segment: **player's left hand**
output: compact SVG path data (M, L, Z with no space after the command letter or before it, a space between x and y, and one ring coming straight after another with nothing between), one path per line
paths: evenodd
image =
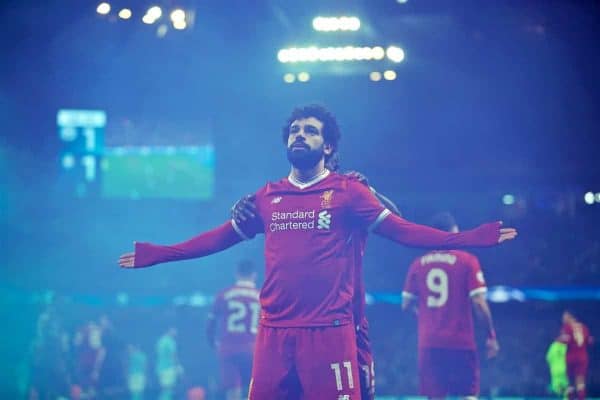
M257 213L254 195L246 195L236 202L231 209L231 216L233 220L237 223L255 218Z
M505 241L514 239L518 234L517 230L514 228L501 228L500 231L500 235L497 243L501 243ZM502 221L500 221L501 226L502 225Z
M486 355L488 359L490 359L496 357L498 353L500 348L498 342L496 338L488 338L486 342Z

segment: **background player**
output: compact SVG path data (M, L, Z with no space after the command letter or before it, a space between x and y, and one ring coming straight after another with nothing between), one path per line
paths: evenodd
M256 287L256 270L254 265L251 261L245 260L239 263L236 268L236 283L220 292L217 296L207 322L207 336L211 347L216 347L219 364L221 386L224 391L227 400L238 400L242 398L242 388L247 388L250 382L253 354L260 314L259 291Z
M405 283L403 294L403 309L409 309L415 300L418 305L418 369L420 385L420 394L433 398L442 398L449 395L470 397L479 395L479 365L473 328L472 307L484 323L487 333L487 357L494 357L499 349L493 325L492 317L485 296L487 290L479 262L475 256L465 251L433 251L417 259L411 264ZM434 217L432 226L451 232L458 232L458 227L453 217L448 213L441 213Z
M570 400L576 398L580 400L584 399L586 395L586 379L589 361L587 348L593 343L593 339L586 325L577 320L575 316L569 311L565 311L562 317L563 325L559 336L558 341L567 345L566 363L567 365L567 373L569 380L569 387L567 390L567 394Z

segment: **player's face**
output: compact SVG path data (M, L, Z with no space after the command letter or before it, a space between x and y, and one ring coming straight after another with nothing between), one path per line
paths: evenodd
M322 133L323 123L314 117L296 120L290 124L287 148L287 153L288 159L293 166L299 169L309 169L317 165L323 158L326 154L330 154L332 150L330 145L325 143Z

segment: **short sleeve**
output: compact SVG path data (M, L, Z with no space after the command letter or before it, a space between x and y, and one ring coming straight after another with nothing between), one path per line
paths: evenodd
M469 296L473 297L477 295L486 293L487 289L485 279L478 260L475 256L470 256L468 263L469 266L468 271L468 278L467 285L468 283Z
M365 229L372 232L391 212L383 206L367 186L356 180L350 179L348 181L349 207L353 218L361 229Z

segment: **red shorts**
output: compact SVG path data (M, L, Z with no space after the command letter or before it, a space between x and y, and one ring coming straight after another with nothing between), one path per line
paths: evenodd
M230 354L221 354L218 356L220 369L221 381L221 387L224 389L247 388L250 380L252 368L252 361L253 357L252 353L234 353Z
M589 360L584 358L579 358L571 359L567 358L566 362L567 366L567 374L571 383L574 384L575 382L575 378L578 376L586 377L587 375Z
M358 399L360 395L355 330L352 324L334 327L296 328L277 328L260 325L256 342L252 375L249 392L249 400L301 399L306 400L339 399Z
M421 348L419 351L419 357L418 366L420 382L420 394L430 397L442 397L450 395L459 396L475 396L479 394L480 373L477 353L475 350L457 349L431 348Z
M359 370L360 379L361 399L364 400L374 400L375 396L375 377L374 364L370 344L366 330L362 329L358 329L356 333L357 339L357 350Z

